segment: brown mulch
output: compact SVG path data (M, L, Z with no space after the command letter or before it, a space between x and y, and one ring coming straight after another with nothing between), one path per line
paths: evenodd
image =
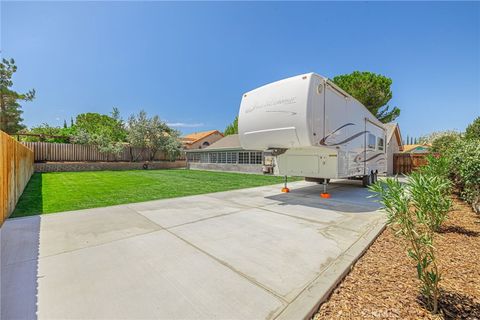
M440 301L440 314L432 315L425 306L420 291L420 283L416 276L416 269L414 263L406 254L406 243L388 228L381 234L363 256L356 263L347 277L342 281L329 298L320 308L314 319L469 319L480 319L480 216L474 213L469 206L455 198L453 207L448 219L443 225L436 240L436 247L438 251L439 266L443 277L440 283L442 294Z

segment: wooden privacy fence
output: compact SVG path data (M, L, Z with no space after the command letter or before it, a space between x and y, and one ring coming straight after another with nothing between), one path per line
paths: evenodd
M100 152L97 146L89 145L58 143L38 142L23 142L23 144L34 151L34 158L36 162L45 161L149 161L150 159L149 153L147 149L125 146L119 154L115 154ZM169 160L163 152L157 152L153 160L158 161ZM183 154L176 160L184 160L184 154Z
M426 157L432 153L395 153L393 160L393 174L408 174L415 170L419 167L426 165L428 162Z
M21 195L30 178L33 173L33 169L34 155L33 151L15 140L7 134L1 131L0 132L0 212L0 226L3 224L4 220L8 218L13 211L17 202Z

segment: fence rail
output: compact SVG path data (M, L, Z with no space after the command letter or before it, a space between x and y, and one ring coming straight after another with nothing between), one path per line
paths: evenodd
M150 157L149 150L142 148L125 146L119 154L114 154L102 152L95 146L91 145L72 144L60 143L36 142L23 142L23 144L34 151L34 158L36 162L47 161L106 161L149 161ZM152 160L160 161L165 160L169 160L163 152L157 152ZM183 152L176 160L184 160L185 158Z
M393 160L393 174L408 174L420 167L426 165L428 162L426 157L432 153L395 153Z
M33 173L34 154L32 150L18 142L4 132L0 131L0 211L0 226L3 224L4 220L8 218L13 211L17 202L21 195L30 178Z

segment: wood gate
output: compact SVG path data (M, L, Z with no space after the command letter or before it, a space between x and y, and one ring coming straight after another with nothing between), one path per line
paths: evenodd
M428 163L427 156L432 153L395 153L393 160L393 174L408 174L415 170L419 167L426 165Z

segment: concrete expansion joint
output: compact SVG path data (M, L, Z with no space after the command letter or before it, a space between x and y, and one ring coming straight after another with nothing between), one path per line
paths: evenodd
M242 212L243 208L235 211L223 214L220 214L215 216L207 217L192 221L164 228L165 230L169 230L187 225L194 224L198 222L202 222L207 220L211 220L217 218L219 218L236 214Z
M112 240L96 244L89 246L62 251L57 253L38 257L39 260L45 258L47 258L57 256L62 254L74 252L83 250L97 247L112 243L129 239L139 236L141 236L156 232L163 230L164 229L160 227L153 230L149 230L149 231L143 233L135 234L128 236ZM29 259L25 261L34 260L38 260L36 259Z
M171 230L165 228L165 231L169 233L199 251L213 259L231 270L237 274L244 278L251 283L257 286L271 294L280 300L287 305L290 303L290 302L269 288L260 283L256 280L243 273L224 261L218 258L206 251L187 240L178 235Z

